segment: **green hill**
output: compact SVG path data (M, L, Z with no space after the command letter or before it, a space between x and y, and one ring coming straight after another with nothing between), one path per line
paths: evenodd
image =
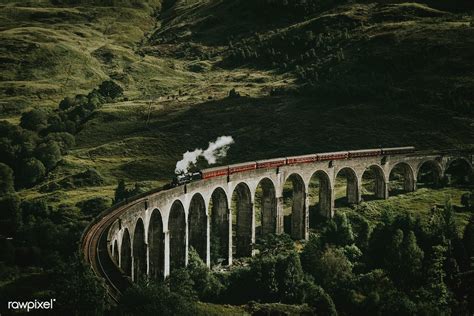
M203 146L220 135L231 134L236 141L224 163L278 156L331 150L413 144L420 148L472 148L472 111L474 32L472 13L461 6L448 7L439 4L358 2L221 1L166 1L161 8L156 1L139 7L138 2L44 2L30 6L13 2L1 5L2 45L1 117L16 122L21 112L31 107L55 107L63 97L90 91L106 78L112 78L124 88L124 100L104 105L92 115L76 134L76 146L47 179L54 182L88 168L95 168L105 176L107 186L62 192L74 202L92 194L108 194L118 178L143 182L149 186L168 181L172 175L175 163L184 151ZM226 98L233 87L240 93L241 98ZM24 193L27 197L43 194L34 189Z

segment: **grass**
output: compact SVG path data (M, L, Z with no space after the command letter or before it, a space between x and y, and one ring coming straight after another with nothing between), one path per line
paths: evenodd
M422 220L426 220L434 207L439 208L443 208L447 200L450 200L454 208L456 224L463 228L468 222L473 213L465 209L460 203L461 197L464 193L470 192L470 189L465 187L447 187L439 189L419 188L417 191L389 197L387 200L375 200L368 202L363 202L359 205L352 208L346 207L337 208L335 212L354 212L364 216L373 224L379 221L384 210L390 210L397 214L407 212L416 217L420 217Z
M414 145L422 149L445 148L473 148L472 135L473 115L463 107L474 87L472 75L473 29L469 23L473 16L440 12L426 6L415 4L375 5L354 3L298 20L282 19L269 20L255 17L258 13L249 11L242 1L179 1L174 8L155 20L148 7L104 7L85 4L61 7L44 2L40 5L11 1L0 4L0 119L18 123L21 112L32 107L56 107L61 98L89 91L105 78L113 78L125 88L124 101L107 104L95 113L76 136L76 146L43 181L33 188L19 192L22 199L46 198L51 206L68 205L77 213L76 203L98 196L113 197L117 180L123 178L130 184L137 181L149 188L160 186L172 178L175 164L185 151L207 146L208 142L222 135L231 135L235 140L222 164L307 153L387 146ZM329 60L339 47L344 47L344 61L318 64L312 59L295 62L304 67L316 67L321 74L331 73L326 84L334 89L332 95L285 94L272 96L270 91L279 88L295 91L307 82L298 78L293 66L283 70L278 59L276 64L247 61L229 63L229 34L235 46L243 45L253 49L276 49L286 53L292 42L306 37L307 32L320 33L341 31L346 27L350 27L350 38L318 52L318 60ZM426 218L433 206L441 207L449 196L456 208L456 220L463 225L471 215L460 208L459 201L466 188L444 188L438 190L426 189L381 200L366 202L354 208L338 208L335 212L358 212L376 224L383 209L412 213ZM90 167L96 169L104 179L104 185L40 192L42 186L82 172ZM199 313L203 315L246 315L252 312L248 306L226 306L199 303ZM362 93L354 97L341 97L351 86ZM233 87L243 96L236 99L226 98ZM305 53L304 46L295 45L294 56ZM344 186L336 185L337 196L344 192ZM289 314L296 313L280 306L276 309ZM280 36L285 36L283 43L277 43Z

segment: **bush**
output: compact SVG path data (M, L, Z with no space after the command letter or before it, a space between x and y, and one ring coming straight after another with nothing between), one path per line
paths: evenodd
M55 142L59 145L60 149L62 155L67 154L68 150L72 148L75 144L75 138L72 134L65 132L59 132L55 133L51 133L46 137L46 141L53 141Z
M117 84L113 81L109 80L102 82L102 83L99 87L98 91L103 97L108 98L115 99L123 95L123 89Z
M25 160L21 163L21 167L18 173L17 177L18 183L22 186L29 186L34 184L38 182L42 178L43 178L46 173L46 169L42 162L35 158L30 158Z
M58 267L55 267L53 275L51 277L53 286L54 296L56 298L55 313L65 315L100 315L104 313L106 306L106 292L105 287L97 277L93 273L89 266L85 265L80 258L76 256L65 263L60 263Z
M19 197L15 194L11 194L0 198L0 234L6 236L13 236L17 231L20 227L22 223L22 218L20 206L20 201Z
M47 170L53 169L56 165L62 158L61 154L61 150L57 142L51 140L46 143L41 144L36 148L35 153L36 158L40 160L43 163Z
M95 197L90 199L82 201L76 204L77 207L80 208L82 213L86 215L90 215L95 216L107 209L112 205L112 203L111 199L102 197Z
M13 170L8 166L6 164L0 163L0 196L13 192L14 192L14 179Z
M187 267L190 277L194 284L194 290L196 291L198 298L202 301L209 301L214 302L218 301L221 294L224 289L224 287L216 276L212 274L209 269L199 256L197 252L192 247L189 252L188 263Z
M338 315L333 301L329 295L321 287L316 285L312 282L305 282L304 287L304 294L305 292L304 302L313 308L313 312L317 315L328 315L333 316Z
M48 115L45 111L37 109L35 109L28 112L23 113L21 117L20 124L21 127L32 131L39 131L47 127L48 125Z
M75 100L76 99L71 97L67 97L60 101L59 108L60 109L64 111L74 107L76 105Z
M45 199L39 198L40 199L22 201L21 206L22 213L24 222L27 222L29 218L47 218L50 214L50 207L48 207L47 202Z
M147 315L178 316L182 315L184 316L196 314L196 307L194 302L185 297L171 291L164 284L146 283L138 283L140 284L135 284L124 292L117 309L117 314L122 315Z

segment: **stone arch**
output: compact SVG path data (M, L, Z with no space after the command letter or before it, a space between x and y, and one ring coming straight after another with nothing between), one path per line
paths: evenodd
M308 192L310 198L309 201L309 223L310 227L314 227L317 223L318 214L326 217L331 217L332 207L332 193L331 182L329 176L326 172L322 170L318 170L312 174L309 181Z
M230 226L230 213L227 195L224 189L218 187L213 191L208 206L210 221L210 254L211 264L224 263L229 263L230 255Z
M437 161L433 160L428 160L419 164L417 168L417 177L416 179L417 187L436 187L440 186L442 177L442 169L440 165Z
M451 160L446 164L446 168L444 173L447 184L452 185L462 185L472 183L473 179L473 167L469 161L463 157L458 157L460 158L455 158Z
M352 168L348 167L343 167L345 168L340 169L336 175L336 205L358 204L360 202L359 181L356 172ZM339 192L338 187L341 182L345 182L345 189L343 193L337 194Z
M121 268L127 276L131 277L132 275L132 262L131 245L131 241L130 234L128 230L129 229L125 229L124 233L123 233L120 252L120 258Z
M207 250L207 219L206 208L204 199L200 193L196 193L192 198L190 203L188 215L189 247L193 247L199 255L204 262L206 262Z
M306 234L306 190L304 180L299 174L293 173L286 179L283 189L283 197L285 206L284 209L283 228L284 232L290 235L294 239L304 239Z
M268 234L272 234L276 233L277 203L276 193L275 186L272 180L268 178L262 178L259 182L256 188L255 193L255 233L257 241L262 238Z
M133 277L134 281L141 279L143 279L146 274L147 264L147 254L146 248L144 227L143 220L139 218L135 226L133 238Z
M371 165L365 169L362 175L361 180L362 181L361 185L362 189L367 193L363 195L364 200L377 199L383 199L387 198L387 192L385 175L383 170L380 166L376 165Z
M116 239L115 239L114 243L113 252L113 259L114 261L118 266L119 262L119 254L118 243Z
M171 272L175 269L177 269L185 266L186 260L186 223L185 212L182 202L176 199L172 205L170 210L168 223L169 239L170 272Z
M161 213L158 209L154 209L151 215L148 228L149 261L149 275L152 280L164 280L164 234L163 221Z
M253 231L253 208L251 191L246 183L240 182L235 188L232 195L232 201L231 210L233 225L232 235L233 237L233 244L236 250L232 252L238 257L247 257L252 255Z
M396 164L390 169L389 176L389 195L391 196L407 192L413 192L415 189L415 179L414 172L411 166L405 162L401 162Z

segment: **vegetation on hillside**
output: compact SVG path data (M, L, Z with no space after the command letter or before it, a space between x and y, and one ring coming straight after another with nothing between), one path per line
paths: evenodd
M107 309L102 285L76 257L77 243L88 221L115 202L168 182L183 152L204 146L220 135L231 135L236 141L220 164L316 152L385 146L414 145L421 149L445 148L472 149L474 19L472 1L399 1L289 0L186 0L92 0L61 0L19 1L10 0L0 3L0 250L0 298L55 296L72 302L71 308L80 314L101 313ZM116 313L160 313L233 314L303 313L330 314L396 313L413 314L472 314L472 186L463 182L452 188L430 188L380 201L363 202L360 206L338 208L335 220L324 222L315 217L314 234L301 250L285 237L270 236L258 255L226 274L208 270L196 255L192 255L189 268L174 272L167 284L140 284L129 290L133 299L122 301ZM445 196L451 197L453 205L444 205ZM75 275L68 286L65 275ZM336 189L342 192L345 187L338 181ZM62 313L68 307L57 305Z

